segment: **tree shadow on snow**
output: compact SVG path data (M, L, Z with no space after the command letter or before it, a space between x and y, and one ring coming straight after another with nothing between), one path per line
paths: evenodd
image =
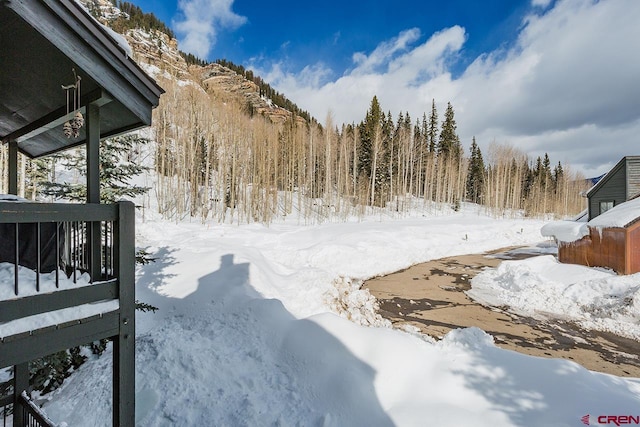
M138 425L148 426L169 425L221 425L342 426L347 425L392 426L392 421L381 407L374 388L375 371L356 357L338 340L313 321L295 319L279 300L263 298L250 284L250 263L234 263L234 255L228 254L221 257L219 269L199 278L197 290L188 296L160 305L173 307L171 314L163 319L162 324L137 339L137 354ZM157 298L169 298L157 294Z
M167 267L177 264L173 254L175 250L167 247L162 247L152 254L153 261L143 266L139 266L136 272L136 288L135 292L137 300L155 307L159 307L165 299L165 298L156 291L176 275L166 272ZM145 321L152 321L155 320L148 317L152 314L137 312L137 318Z
M590 371L578 364L564 359L552 359L529 356L499 348L491 344L473 344L467 347L474 360L462 366L458 372L454 368L454 373L461 375L468 387L476 390L491 403L492 408L506 414L514 425L530 426L573 425L580 425L582 417L590 414L592 426L600 415L622 415L635 414L640 403L640 383L633 379L626 379Z

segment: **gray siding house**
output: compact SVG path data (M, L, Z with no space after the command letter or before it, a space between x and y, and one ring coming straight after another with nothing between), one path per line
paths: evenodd
M617 205L631 199L640 194L640 156L626 156L619 161L596 185L589 190L587 194L588 200L588 221L596 217Z

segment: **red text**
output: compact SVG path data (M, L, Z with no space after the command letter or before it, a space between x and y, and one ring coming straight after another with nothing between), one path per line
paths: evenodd
M597 418L598 423L603 424L612 424L617 426L633 424L640 425L640 416L624 415L617 416L613 415L602 415Z

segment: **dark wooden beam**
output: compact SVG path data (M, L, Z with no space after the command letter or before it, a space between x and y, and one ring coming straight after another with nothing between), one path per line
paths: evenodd
M0 343L0 367L10 366L37 359L44 356L73 347L89 343L98 340L116 336L118 332L120 320L119 309L105 314L84 319L53 327L49 327L16 336L12 339L8 337L3 339Z
M9 148L8 153L9 157L8 162L8 170L9 174L8 179L8 190L9 194L18 195L18 175L17 171L18 167L17 163L18 155L18 151L17 142L9 139Z
M132 202L118 202L120 214L116 234L116 242L118 246L118 253L116 261L116 275L119 279L120 327L118 336L114 337L113 358L114 365L113 376L113 426L133 426L135 422L135 236L135 208Z
M118 219L118 204L74 204L60 203L54 204L30 203L0 202L0 216L2 222L11 223L59 222L72 221L114 221Z
M67 106L63 106L4 137L2 141L15 141L18 143L60 126L62 133L62 125L67 121L73 118L77 110L67 113ZM102 90L95 90L81 98L80 106L80 111L86 114L86 106L92 104L102 106L112 101L112 97Z
M100 180L99 175L100 163L99 159L100 155L99 151L100 147L100 107L91 103L86 109L85 125L86 125L86 152L87 176L86 175L87 186L86 203L100 203Z
M25 150L18 146L19 151L23 154L31 158L38 158L43 157L62 151L67 150L71 148L78 147L86 144L86 140L80 140L75 143L50 151L46 151L34 156ZM132 131L140 128L145 126L145 124L139 122L131 125L126 126L102 133L101 138L104 139L113 137L128 133Z

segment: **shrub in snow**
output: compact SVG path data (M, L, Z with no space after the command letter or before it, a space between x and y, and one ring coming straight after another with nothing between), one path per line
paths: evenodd
M75 347L68 350L61 351L30 362L29 364L30 384L34 390L41 392L41 394L46 394L58 388L71 373L86 361L87 357L83 355L79 347Z
M368 289L362 289L362 280L353 281L349 278L342 276L334 280L331 288L326 295L326 301L331 310L338 314L342 317L350 320L357 324L365 326L390 327L391 322L383 318L377 312L379 308L378 302L370 293Z

